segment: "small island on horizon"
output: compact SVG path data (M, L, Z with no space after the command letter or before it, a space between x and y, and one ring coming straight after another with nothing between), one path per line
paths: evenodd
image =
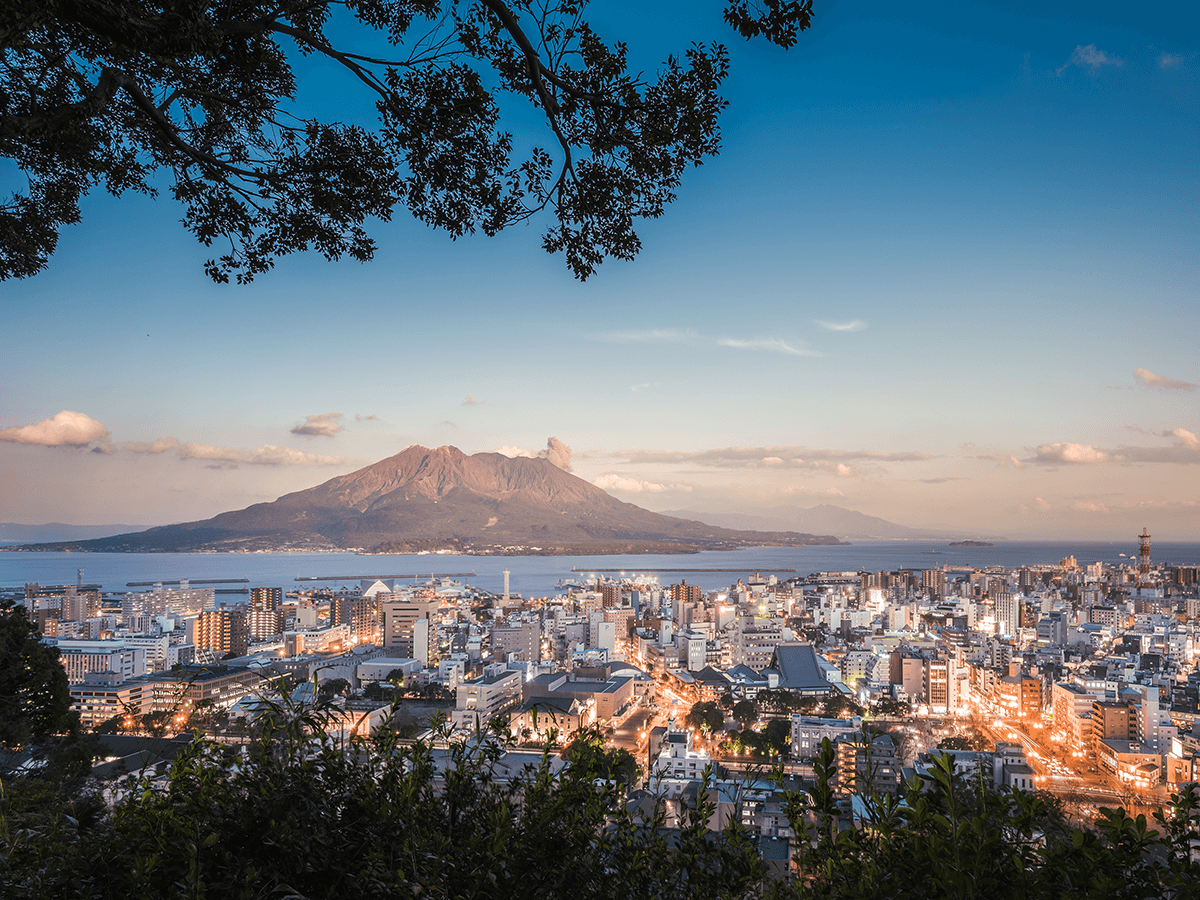
M964 541L952 542L947 545L950 547L989 547L994 546L993 542L974 540L966 540Z

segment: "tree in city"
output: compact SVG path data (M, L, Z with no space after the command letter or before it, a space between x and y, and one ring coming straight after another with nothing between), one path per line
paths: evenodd
M974 728L969 728L963 733L947 736L938 742L937 747L941 749L979 751L987 749L989 743L982 733Z
M337 695L344 695L349 691L351 686L348 680L343 678L332 678L320 683L318 690L318 694L321 698L326 699L331 698Z
M740 723L743 729L758 719L758 711L754 702L750 700L742 700L734 704L731 711L731 715L736 721Z
M808 714L816 713L823 703L823 699L818 697L805 697L785 689L767 690L758 691L756 701L761 708L779 713L796 712Z
M775 718L770 720L762 729L763 748L767 756L777 757L787 755L791 737L791 720Z
M972 746L972 742L968 737L960 735L951 735L944 738L938 742L937 747L939 749L947 750L966 751L976 749Z
M217 282L249 282L285 254L312 249L329 258L371 259L377 247L365 228L368 219L389 220L398 207L455 238L479 230L489 235L545 212L544 249L563 254L571 273L583 280L607 257L630 259L640 250L636 221L660 216L676 194L683 172L718 153L728 52L720 43L692 45L666 57L652 76L632 67L625 39L606 40L585 19L587 0L118 0L9 0L0 11L0 156L13 161L29 186L0 205L0 279L30 276L45 268L63 227L80 221L80 200L94 188L155 196L164 189L182 205L184 226L214 252L205 270ZM724 19L738 35L790 47L811 21L811 0L725 0ZM373 124L334 120L317 112L324 92L357 90L374 104ZM509 104L526 104L545 122L545 139L516 140L500 114ZM312 59L322 85L314 97L300 94L303 58ZM335 67L344 77L333 80L318 64Z
M639 770L636 759L624 748L607 748L602 734L595 727L578 732L574 739L561 753L561 758L569 762L578 777L616 782L627 789L637 781Z
M218 708L215 700L211 698L202 698L194 703L186 712L186 728L192 731L205 730L212 726L218 714Z
M849 697L841 695L837 695L827 698L824 702L824 714L829 717L836 718L843 718L862 714L863 710L859 704Z
M772 690L767 688L757 692L756 701L760 707L767 710L782 712L789 710L791 706L791 693L783 689Z
M430 682L422 685L411 685L401 690L401 695L410 699L423 700L435 703L453 702L456 694L443 685L434 682Z
M180 729L174 726L174 717L178 714L176 709L152 710L140 716L139 723L141 732L155 738L163 738L170 734L177 733Z
M362 692L366 699L378 702L383 701L389 694L391 690L386 690L380 682L376 681L372 681L363 686Z
M886 717L899 717L908 716L911 712L911 706L910 702L887 697L872 702L869 708L872 715Z
M685 718L685 723L690 727L705 733L718 733L724 729L725 719L725 713L715 701L702 701L693 705Z

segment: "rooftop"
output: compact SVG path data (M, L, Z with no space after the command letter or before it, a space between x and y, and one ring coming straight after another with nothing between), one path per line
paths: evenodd
M831 686L829 681L823 676L815 649L810 643L788 643L779 645L775 652L775 666L780 673L779 689L829 690Z

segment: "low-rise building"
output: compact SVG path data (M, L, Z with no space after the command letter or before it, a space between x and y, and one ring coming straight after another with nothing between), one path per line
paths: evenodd
M214 667L184 666L177 670L157 676L151 683L153 710L160 711L191 708L204 701L218 708L228 708L244 697L257 694L264 683L263 675L257 669L239 669L223 666Z
M1162 755L1143 746L1139 742L1112 738L1099 740L1096 744L1096 757L1102 769L1117 777L1120 781L1138 789L1146 789L1156 786L1162 779Z
M1003 717L1030 721L1040 718L1042 684L1041 680L1027 675L1012 675L998 679L996 683L996 697L998 704L998 710Z
M595 701L571 697L538 697L526 701L511 715L509 731L517 740L541 742L549 741L552 734L560 745L569 742L573 734L595 723Z
M605 667L579 667L569 673L558 673L538 675L522 686L522 698L526 700L542 697L576 697L594 702L597 720L607 722L612 720L634 700L634 678L630 676L609 676Z
M704 751L695 750L691 731L669 730L664 736L660 752L654 763L650 775L651 785L657 779L662 778L692 780L700 780L708 767L712 765L711 755Z
M350 646L350 630L348 625L341 624L324 628L307 630L291 630L284 632L285 655L291 657L307 654L338 652Z
M837 783L839 792L844 794L868 792L879 793L895 793L900 783L900 763L894 741L887 733L859 733L843 733L837 737L835 745L837 753Z
M843 737L851 737L862 734L862 721L860 717L845 719L824 718L793 714L791 718L791 756L796 759L813 759L819 754L823 741L827 739L833 744Z
M467 731L486 728L493 718L510 709L521 700L521 673L508 669L504 663L495 663L485 667L483 676L459 684L457 688L456 706L452 714L452 722L456 729Z
M81 726L86 729L92 729L114 717L124 715L137 718L153 710L153 697L152 680L145 676L125 680L115 673L86 673L82 682L70 685L71 709L79 714Z

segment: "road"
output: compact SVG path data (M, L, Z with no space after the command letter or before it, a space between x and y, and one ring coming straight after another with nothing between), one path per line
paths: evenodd
M1115 789L1097 773L1083 773L1055 760L1049 749L1036 737L1024 731L1022 723L1004 722L998 726L993 723L984 724L983 731L994 739L1019 742L1026 752L1028 765L1035 770L1037 788L1060 796L1078 806L1136 807L1140 811L1160 808L1169 802L1170 789L1163 785L1158 785L1148 790L1136 791L1129 788Z
M627 717L622 724L616 727L614 735L610 740L610 744L615 747L627 750L635 755L642 740L640 733L652 719L654 714L649 708L641 707L636 710Z

